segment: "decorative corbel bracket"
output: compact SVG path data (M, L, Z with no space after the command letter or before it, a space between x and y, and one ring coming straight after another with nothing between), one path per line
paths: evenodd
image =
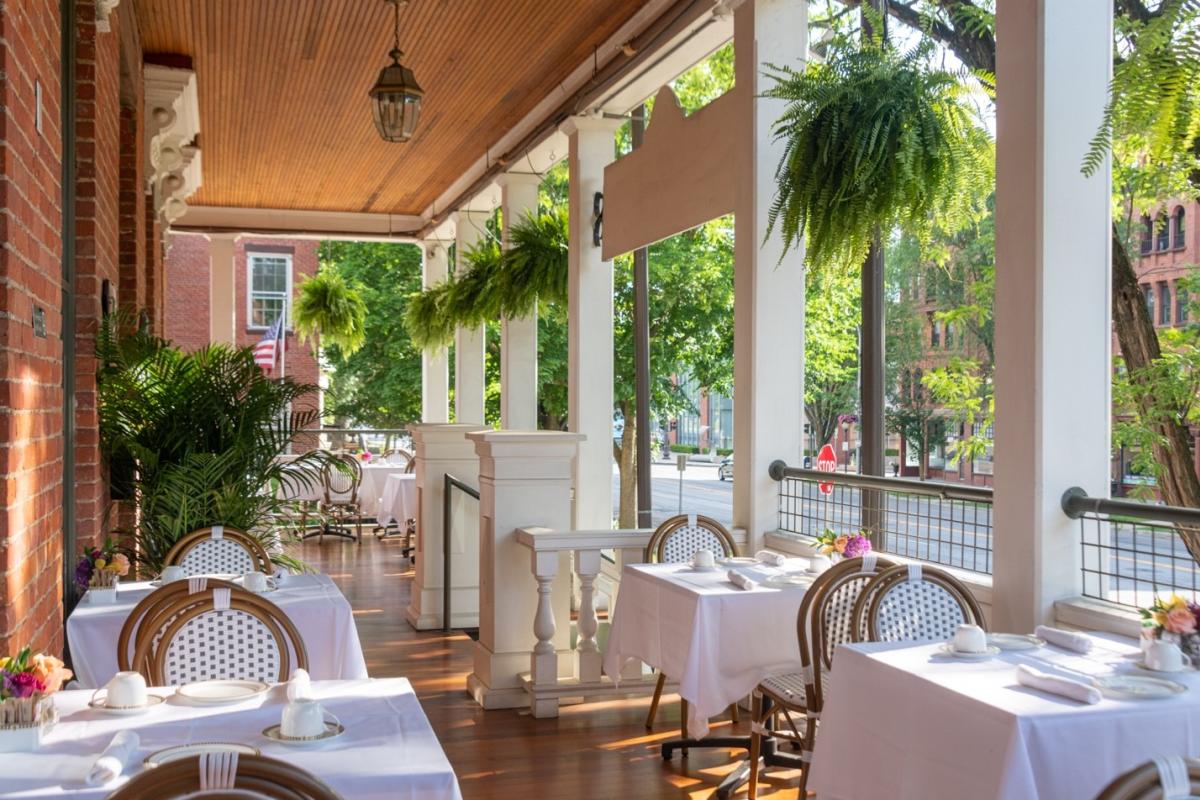
M97 31L106 33L112 30L110 19L110 15L120 3L120 0L95 0L95 22Z
M148 190L153 196L155 210L166 228L187 211L186 199L199 188L202 180L200 152L196 142L200 127L196 74L191 70L148 64L144 68L147 172Z

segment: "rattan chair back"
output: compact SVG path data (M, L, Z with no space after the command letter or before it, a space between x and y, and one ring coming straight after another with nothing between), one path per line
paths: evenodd
M322 478L324 490L324 501L327 506L345 505L350 506L357 504L362 478L362 469L358 459L352 455L343 454L334 458L323 467Z
M141 772L121 788L109 795L109 800L178 800L182 798L203 798L207 800L260 797L276 800L340 800L340 796L312 774L290 763L259 755L238 755L236 759L236 776L231 789L213 789L201 790L201 776L210 760L206 755L170 761L158 767Z
M184 536L173 545L164 558L164 566L180 565L186 575L233 575L252 571L271 572L270 556L259 540L243 531L225 526L211 526L192 531Z
M291 620L274 604L255 594L235 586L210 589L198 593L178 595L174 601L159 607L152 617L146 618L138 628L132 666L142 671L150 685L167 686L216 679L236 679L280 682L288 680L294 668L307 668L307 653L303 640ZM228 591L228 608L218 608L219 593Z
M1188 797L1200 797L1200 759L1173 756L1153 760L1138 766L1119 776L1099 793L1096 800L1171 800ZM1168 796L1165 791L1169 788L1175 789L1177 793ZM1177 794L1184 790L1185 783L1187 795Z
M893 642L911 641L915 642L946 641L953 637L958 626L965 623L987 627L981 608L971 592L960 580L942 570L917 564L895 566L881 572L857 601L854 612L856 622L853 632L858 640Z
M135 667L133 662L138 630L144 621L157 617L160 610L174 603L182 596L189 595L197 579L176 581L156 588L138 602L123 623L117 643L117 654L118 666L121 671L137 670L145 676L149 671L148 665ZM236 585L222 580L207 578L202 580L205 589L218 588L237 588Z
M379 463L386 465L403 466L407 468L414 463L414 455L405 450L397 448L385 451L379 458Z
M646 563L688 563L697 550L708 549L721 558L737 556L737 547L730 532L720 523L709 517L701 515L676 515L664 521L653 533L644 553Z

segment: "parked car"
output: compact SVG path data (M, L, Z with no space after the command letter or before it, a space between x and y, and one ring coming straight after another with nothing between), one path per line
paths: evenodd
M719 463L718 470L718 478L722 481L728 480L732 481L733 477L733 456L731 455L726 457Z

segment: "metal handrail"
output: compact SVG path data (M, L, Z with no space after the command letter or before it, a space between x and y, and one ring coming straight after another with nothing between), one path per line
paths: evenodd
M791 467L781 460L776 460L770 464L768 471L771 478L779 482L788 478L843 485L864 489L906 493L939 497L944 499L986 503L993 503L993 489L989 487L950 483L938 481L926 481L880 476L874 476Z
M451 628L451 491L456 488L479 501L480 495L477 490L448 473L444 475L442 539L443 537L443 632L449 632Z
M1064 514L1073 519L1077 519L1088 513L1101 514L1112 517L1123 517L1156 522L1165 522L1190 526L1200 526L1200 509L1175 506L1159 505L1134 501L1088 496L1085 490L1080 487L1072 487L1064 493L1061 503Z

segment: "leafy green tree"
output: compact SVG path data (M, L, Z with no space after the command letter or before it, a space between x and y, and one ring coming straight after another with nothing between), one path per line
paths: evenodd
M809 270L806 277L805 344L805 412L819 446L832 440L840 417L855 410L858 403L858 327L860 316L861 283L854 272L830 270L822 271Z

